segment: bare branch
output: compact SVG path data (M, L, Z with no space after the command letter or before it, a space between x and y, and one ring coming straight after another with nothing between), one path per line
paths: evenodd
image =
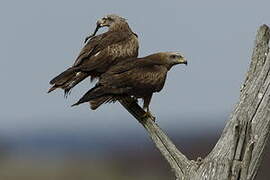
M144 117L145 111L131 98L125 98L120 101L121 104L142 124L149 134L149 135L155 144L156 146L165 158L169 163L175 174L177 178L183 177L183 175L189 165L190 164L188 159L179 151L168 137L152 119L148 118L149 119L144 119Z

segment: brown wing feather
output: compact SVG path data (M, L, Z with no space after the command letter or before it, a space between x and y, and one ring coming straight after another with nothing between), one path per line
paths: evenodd
M116 44L119 42L124 41L130 36L130 33L118 32L106 32L91 39L83 48L79 54L79 55L75 61L75 62L73 66L77 66L83 63L84 60L87 60L92 56L106 48L111 45Z
M103 76L103 78L101 78L100 82L103 86L107 87L108 91L105 91L109 93L109 92L113 86L115 90L116 89L119 88L119 94L122 93L126 93L130 95L143 94L147 91L151 92L155 92L160 91L163 87L166 77L167 72L167 68L163 66L157 65L153 65L155 66L137 67L133 68L127 71L121 73L111 74L108 76ZM122 92L125 87L126 92Z
M139 95L140 94L147 94L146 91L150 93L157 92L161 90L163 88L165 81L167 73L167 68L163 66L158 65L154 65L154 66L141 67L133 69L130 73L130 77L127 82L131 85L135 93L134 94L134 95L137 94L136 92L137 90Z
M121 61L115 65L108 69L109 70L105 72L107 73L102 74L101 78L100 83L103 83L103 81L107 81L110 82L112 78L116 78L117 79L120 77L122 77L121 74L126 73L131 73L136 69L142 68L143 69L150 67L152 67L156 65L160 65L160 62L158 61L154 61L150 59L140 58L131 58ZM130 75L126 75L127 77ZM150 69L151 71L151 68Z
M138 53L138 48L133 46L135 44L132 42L136 40L130 40L132 39L128 38L126 39L114 44L112 44L100 51L93 56L86 60L79 67L81 71L86 71L88 72L94 70L98 72L105 72L107 69L118 61L129 57L136 57Z
M87 43L82 49L79 54L74 63L73 66L77 66L81 64L83 59L84 59L92 55L94 50L94 49L100 41L101 39L106 38L107 34L108 33L104 33L99 35L98 35L94 37L90 40Z
M129 86L135 86L139 84L144 84L146 85L150 83L154 84L159 82L165 78L166 78L167 68L163 66L161 66L159 61L154 61L150 59L145 59L141 58L136 60L131 58L131 59L126 60L121 62L110 68L107 72L102 75L100 80L100 84L105 84L108 86L114 86L118 87Z

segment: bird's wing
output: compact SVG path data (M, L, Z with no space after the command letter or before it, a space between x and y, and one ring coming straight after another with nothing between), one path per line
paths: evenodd
M82 49L74 63L73 66L78 66L84 63L84 59L85 60L91 59L91 56L95 56L98 53L106 48L111 45L116 44L127 39L129 35L127 33L115 32L107 32L105 33L104 33L94 37L90 40L88 42Z
M101 78L99 83L105 86L109 87L122 88L127 87L127 90L134 89L150 88L151 90L155 91L159 91L163 87L165 80L167 72L167 68L161 65L160 66L157 62L144 61L145 63L130 63L124 68L125 67L119 67L114 69L114 73L109 72L104 74Z
M142 68L147 67L152 67L156 65L161 65L159 61L154 61L150 59L140 58L130 58L121 61L115 65L110 68L103 76L112 76L112 75L124 73L133 69L139 68L142 67Z
M139 67L134 69L128 73L128 78L126 78L124 82L119 83L121 87L122 86L127 86L132 88L133 89L145 89L151 91L160 91L162 88L164 84L166 77L167 72L167 68L163 66L157 65L153 66L143 67Z

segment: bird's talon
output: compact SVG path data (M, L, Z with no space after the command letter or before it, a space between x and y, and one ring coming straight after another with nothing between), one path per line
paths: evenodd
M144 119L148 119L149 118L154 121L155 121L156 118L149 112L146 112L143 116L142 118Z

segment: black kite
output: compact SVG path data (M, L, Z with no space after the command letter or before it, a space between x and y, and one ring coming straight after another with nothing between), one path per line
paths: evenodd
M106 73L102 74L99 81L94 88L91 89L76 103L72 106L78 105L82 103L90 101L91 109L96 109L102 104L108 102L114 102L122 97L131 96L136 98L142 98L144 102L143 108L147 111L147 115L152 116L149 109L149 106L153 93L161 91L164 85L166 78L167 73L171 68L173 66L177 64L188 64L184 57L180 54L175 52L162 52L154 54L141 58L131 58L127 60L122 61L111 67Z
M48 93L58 88L64 89L66 96L71 88L72 88L87 77L90 75L91 79L97 78L103 73L110 67L115 64L121 60L138 56L138 51L139 45L137 35L133 33L125 19L119 16L115 15L108 15L97 21L97 27L93 35L87 37L85 41L87 44L83 48L80 53L72 67L66 70L51 80L49 84L54 85L49 89ZM108 27L108 31L102 34L95 36L98 29L105 26Z

